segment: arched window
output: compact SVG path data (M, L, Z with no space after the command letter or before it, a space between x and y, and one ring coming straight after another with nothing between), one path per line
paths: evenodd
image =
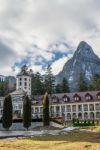
M78 116L79 119L82 119L82 113L79 113Z
M73 113L72 116L72 118L76 119L77 117L76 113Z
M85 97L86 101L92 100L93 98L91 94L87 93L86 93Z
M67 120L71 120L71 114L69 112L67 115Z
M90 119L94 119L94 113L92 112L90 112Z
M81 97L77 94L76 94L72 97L74 97L74 101L77 102L81 100Z
M70 98L66 95L65 95L62 97L64 102L69 102L70 100Z
M86 111L84 114L84 119L88 119L88 113Z

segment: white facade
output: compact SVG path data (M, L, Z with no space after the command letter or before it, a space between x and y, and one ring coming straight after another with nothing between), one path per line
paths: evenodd
M16 90L21 89L26 92L30 97L31 95L31 77L26 75L19 75L21 76L17 76L16 81Z
M100 120L100 91L92 91L88 92L84 92L72 93L68 93L54 94L51 96L49 96L49 104L50 104L49 108L50 116L54 118L61 117L63 120L68 121L72 120L73 118L81 120ZM41 118L42 114L42 96L40 97L35 97L35 101L34 99L32 103L33 103L32 108L33 117L36 117Z
M87 103L83 102L85 103L77 103L71 104L73 103L67 104L60 104L50 105L50 116L53 117L63 117L65 121L68 121L73 119L74 118L78 118L80 120L100 120L100 102L87 102L89 103L85 102ZM42 111L43 107L41 106L34 106L33 104L32 109L33 118L34 117L41 118L42 116Z

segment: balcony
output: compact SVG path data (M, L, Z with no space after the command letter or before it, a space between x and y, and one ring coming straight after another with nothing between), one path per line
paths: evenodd
M72 112L76 112L76 105L73 105L72 108Z
M88 105L83 105L83 109L84 111L88 111Z

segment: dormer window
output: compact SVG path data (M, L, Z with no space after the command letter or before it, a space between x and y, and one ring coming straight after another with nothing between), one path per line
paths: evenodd
M85 98L88 102L88 100L92 100L92 97L88 92L85 96Z
M67 98L63 98L64 103L65 102L68 102L68 98L66 97Z
M59 102L59 101L58 97L54 96L53 98L52 96L52 102L55 103Z
M65 95L63 97L63 101L65 102L69 102L69 97Z
M97 96L96 94L98 100L100 100L100 92L98 94L97 92Z
M79 97L75 97L75 101L79 101Z
M86 100L91 100L91 97L90 96L86 96Z
M74 100L77 102L81 100L81 97L77 94L74 95Z

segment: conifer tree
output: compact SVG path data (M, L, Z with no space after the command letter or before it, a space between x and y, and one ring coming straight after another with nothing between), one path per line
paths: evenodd
M92 77L91 82L91 89L94 90L100 90L100 76L96 74L95 73Z
M61 83L61 92L63 93L67 93L65 92L69 93L70 91L69 87L68 82L64 77Z
M52 69L50 65L48 65L46 70L45 81L44 80L45 91L46 91L50 94L51 94L55 91L54 87L55 89L54 84L55 80L53 74L52 73Z
M49 111L49 100L48 93L45 93L45 94L43 98L43 124L44 126L48 126L50 124Z
M27 127L27 131L28 129L31 125L31 101L27 95L24 97L23 104L23 125L26 129Z
M44 93L44 86L43 79L39 72L37 72L33 75L32 76L32 95L40 95Z
M3 110L2 123L3 127L7 129L8 130L12 124L13 112L12 104L12 100L10 95L8 95L7 97L6 95L3 106Z
M84 79L84 77L82 73L80 73L79 76L77 83L78 91L80 92L89 90L88 89L87 84Z
M58 83L55 87L56 94L57 93L61 93L61 85L59 84Z

